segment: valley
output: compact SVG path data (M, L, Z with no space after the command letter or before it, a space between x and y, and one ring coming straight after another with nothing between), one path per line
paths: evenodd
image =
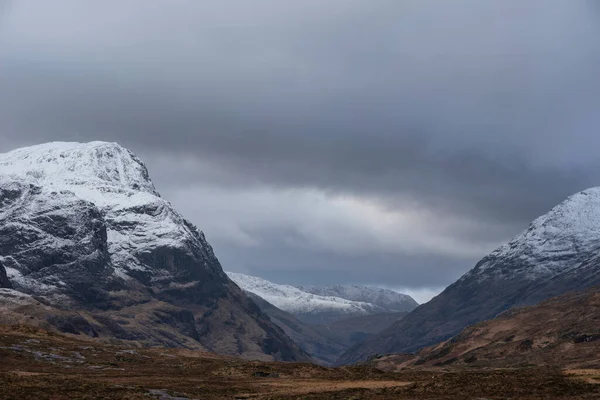
M600 0L437 0L369 1L349 0L228 0L26 1L0 0L0 400L389 400L600 400L600 78Z
M312 357L313 361L326 365L335 365L343 354L352 347L359 345L392 325L419 305L410 296L385 289L353 285L299 287L277 284L264 279L237 273L228 272L229 277L245 291L266 315L303 349Z

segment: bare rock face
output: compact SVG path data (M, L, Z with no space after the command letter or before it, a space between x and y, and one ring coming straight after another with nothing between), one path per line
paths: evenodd
M37 299L45 308L27 310L61 330L173 346L199 347L222 353L253 358L289 360L304 360L309 358L278 328L260 310L224 273L204 235L158 194L143 163L129 151L114 143L94 142L86 144L70 143L53 143L16 150L0 156L0 287L9 288Z
M4 267L1 263L0 266L0 288L10 288L12 287L9 280L8 279L5 268Z
M409 353L443 341L457 334L468 325L492 318L514 306L531 305L552 297L571 291L583 290L600 283L600 188L593 188L573 195L545 215L538 218L525 230L508 243L484 258L471 270L430 302L419 307L394 325L363 344L350 350L340 359L340 363L351 363L365 360L376 354Z
M53 191L48 194L40 187L23 180L0 177L0 202L2 206L0 217L0 247L2 256L1 261L7 275L10 286L25 293L47 297L65 306L74 302L81 302L101 306L100 302L107 301L107 289L113 284L117 284L122 280L112 278L113 270L107 246L107 232L106 225L100 212L92 203L79 199L70 192Z

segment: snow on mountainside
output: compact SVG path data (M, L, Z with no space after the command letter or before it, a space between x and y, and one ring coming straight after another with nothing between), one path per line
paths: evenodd
M306 360L307 356L277 327L227 278L204 235L158 194L143 163L131 152L115 143L98 142L84 143L53 142L0 154L0 285L39 298L43 303L61 310L52 315L49 310L37 313L39 318L65 331L144 341L154 344L195 347L200 345L216 352L255 358L269 357L286 360Z
M278 308L310 322L324 322L334 319L385 312L382 308L370 303L348 300L340 297L315 295L299 289L293 286L276 284L261 278L246 275L240 273L226 272L229 277L245 291L252 293L262 298Z
M126 279L129 272L149 270L146 265L131 254L151 252L157 246L164 247L187 248L195 239L193 229L156 191L145 166L132 152L116 144L100 142L76 143L53 142L28 148L19 149L0 156L0 173L13 179L22 180L39 186L42 191L43 201L53 201L57 192L61 194L70 192L78 199L90 202L104 214L115 229L108 229L108 250L115 265L115 274ZM152 279L159 279L162 277L154 271ZM37 209L31 209L29 215L34 216ZM169 279L168 273L162 278Z
M507 273L514 275L522 272L524 277L529 280L548 279L564 272L567 267L577 267L577 265L566 265L564 260L576 257L586 250L600 248L600 188L592 188L573 195L544 215L533 221L527 229L519 234L507 244L500 247L465 275L463 279L475 276L481 279L495 279ZM500 258L511 259L515 261L512 269L506 270L494 268L494 260Z
M349 300L365 302L373 304L382 308L389 312L394 312L411 311L417 307L418 303L410 296L392 290L373 287L354 285L331 285L329 286L297 286L303 291L322 296L333 296L343 298Z
M342 357L341 362L347 363L363 360L376 353L383 354L412 352L426 346L441 342L458 333L466 326L495 316L513 306L529 305L570 291L583 290L600 283L600 188L592 188L573 195L544 215L533 221L527 229L519 234L512 240L485 257L470 271L429 302L421 306L390 328L358 347L352 349Z

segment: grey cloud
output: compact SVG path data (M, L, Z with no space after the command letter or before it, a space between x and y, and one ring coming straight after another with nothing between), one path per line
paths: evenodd
M600 101L600 41L600 14L596 1L553 0L523 2L458 0L451 2L420 0L282 2L278 1L109 1L93 4L63 0L44 5L36 2L10 3L0 20L0 145L6 148L49 140L116 140L144 156L158 185L169 195L185 187L220 185L238 194L258 186L276 189L315 188L333 195L355 195L391 209L424 208L471 223L454 234L463 240L501 242L572 192L599 184L597 151ZM410 270L412 285L422 285L429 278L437 287L471 266L471 260L439 259L439 255L426 254L372 262L383 280ZM263 273L266 264L274 267L295 252L285 246L268 245L242 258L244 247L221 241L222 252L231 253L231 262ZM332 279L344 268L355 271L357 281L366 276L361 264L308 249L287 258L312 260L295 269L308 278L311 264L330 272ZM273 236L258 222L248 229L265 243Z
M219 240L212 240L213 244L221 262L230 268L260 276L280 283L309 284L335 284L343 280L344 283L370 285L392 284L405 287L442 287L455 280L464 273L466 263L475 262L476 258L455 260L434 255L392 255L381 254L358 256L347 256L324 251L310 252L302 251L295 247L286 245L273 234L267 247L234 247L235 251L231 252L232 246Z

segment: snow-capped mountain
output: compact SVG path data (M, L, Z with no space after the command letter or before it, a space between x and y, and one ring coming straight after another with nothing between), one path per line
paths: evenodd
M297 286L300 290L320 296L332 296L350 300L368 303L375 305L383 309L387 312L393 312L412 311L419 305L411 296L387 289L356 285L330 285L328 286Z
M226 276L202 232L185 219L156 191L145 166L133 153L115 143L95 142L85 144L55 142L21 149L0 155L0 285L38 298L47 306L62 309L53 316L44 317L48 310L38 316L60 329L170 345L203 346L214 351L250 357L264 357L265 353L280 359L298 360L307 358Z
M137 278L149 282L173 280L173 274L166 269L148 265L144 259L157 249L164 248L176 249L191 253L203 253L204 258L208 258L210 249L203 237L173 209L171 205L159 196L149 178L147 170L143 163L129 151L115 144L96 142L86 144L54 142L29 148L19 149L0 156L1 185L19 197L1 207L0 220L18 216L18 223L23 224L22 229L34 229L24 224L44 218L59 221L72 219L73 229L78 231L77 222L88 222L86 218L79 219L82 213L93 216L91 220L101 230L101 219L106 222L106 232L100 232L97 238L77 238L78 243L89 242L94 248L94 239L102 241L102 235L106 234L107 251L113 268L111 272L114 276L127 280L133 275ZM12 263L13 256L5 257L4 263L13 286L17 289L43 295L54 293L61 283L52 284L52 276L47 274L35 274L30 263L25 266ZM42 244L55 247L63 247L65 238L39 231L44 237ZM224 276L216 267L214 273ZM46 286L39 285L42 280Z
M547 213L533 221L527 229L519 234L507 244L502 246L485 258L473 269L466 274L462 279L476 277L481 280L495 279L499 277L510 277L521 273L526 280L537 281L554 277L563 273L569 268L577 268L582 265L575 263L566 264L565 261L579 260L585 251L600 249L600 188L592 188L573 195ZM497 259L512 260L511 268L498 268Z
M393 311L369 302L351 300L338 296L313 294L294 286L277 284L260 278L238 273L227 272L230 278L245 291L252 293L262 298L278 308L294 315L305 322L314 323L327 323L337 320L352 317L384 313Z
M573 195L544 215L533 221L529 227L512 240L481 260L474 268L428 303L421 306L393 326L360 346L350 350L340 361L347 363L362 360L373 354L410 352L442 341L456 334L466 326L479 321L492 318L501 312L515 305L528 305L569 291L582 290L600 283L600 188L592 188Z
M227 272L228 276L245 291L252 293L262 298L278 308L294 315L307 322L325 322L334 319L385 312L382 308L369 303L353 301L333 296L319 296L301 290L293 286L277 284L264 279L239 273Z

